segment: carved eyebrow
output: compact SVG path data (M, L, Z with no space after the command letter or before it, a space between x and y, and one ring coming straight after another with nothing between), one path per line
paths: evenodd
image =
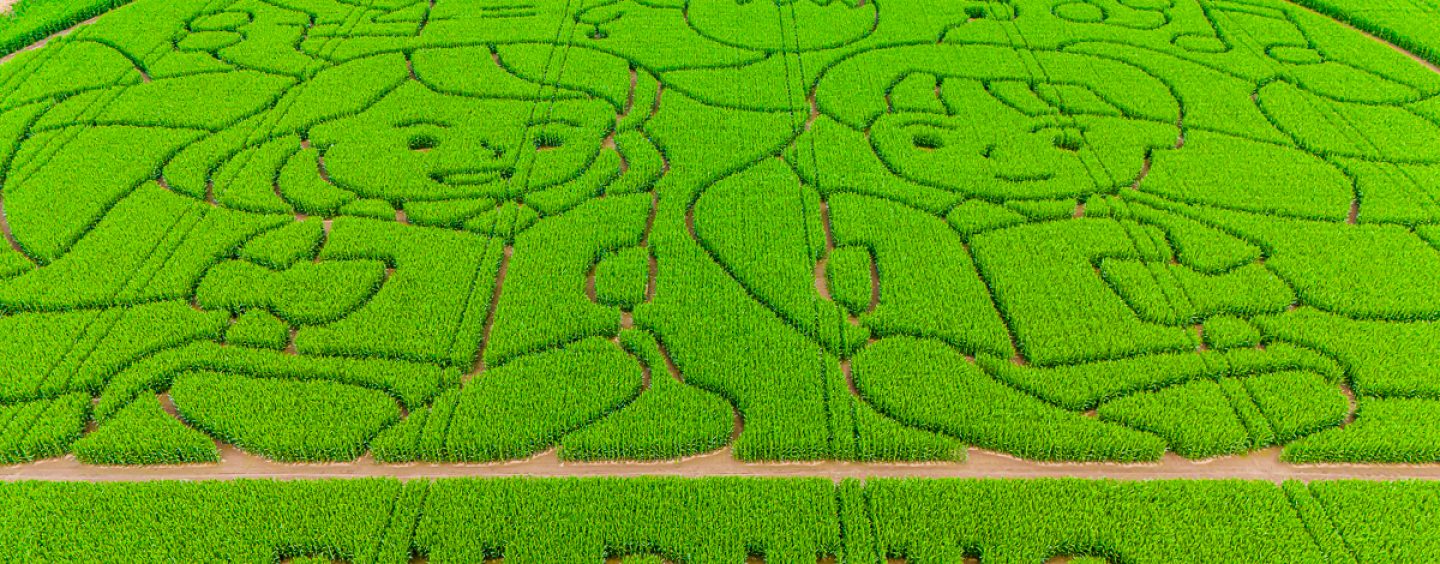
M583 128L585 124L570 119L560 118L543 118L528 122L527 125L532 127L536 126L557 125L562 125L577 128Z

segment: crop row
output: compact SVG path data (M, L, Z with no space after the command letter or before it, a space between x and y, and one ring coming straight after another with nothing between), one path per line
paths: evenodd
M1057 557L1123 562L1419 562L1440 559L1440 486L1426 482L1338 482L1159 481L878 479L835 483L823 479L651 478L498 479L265 481L102 483L19 482L0 485L0 499L9 510L0 515L0 551L23 561L199 561L272 562L288 559L339 559L359 563L401 563L421 555L433 562L473 562L502 557L506 563L599 563L611 557L643 562L736 563L755 556L771 563L796 564L831 558L840 563L876 564L888 558L923 564L959 562L971 556L987 562L1040 562Z

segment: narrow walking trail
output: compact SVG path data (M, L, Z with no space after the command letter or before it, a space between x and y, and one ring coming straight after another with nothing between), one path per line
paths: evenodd
M972 448L967 461L958 463L916 463L912 464L832 462L748 463L735 460L728 448L704 455L677 461L653 462L562 462L553 450L526 460L480 464L446 463L379 464L367 456L350 463L275 463L224 445L220 463L173 466L116 467L83 465L71 456L0 468L0 480L98 481L292 479L388 477L407 479L466 477L496 478L517 476L556 477L700 476L803 477L832 479L886 477L948 478L1070 478L1136 480L1165 479L1243 479L1275 482L1350 479L1367 480L1440 479L1440 465L1360 465L1352 464L1294 465L1280 461L1278 447L1245 455L1193 462L1168 453L1160 462L1132 464L1102 463L1041 463Z

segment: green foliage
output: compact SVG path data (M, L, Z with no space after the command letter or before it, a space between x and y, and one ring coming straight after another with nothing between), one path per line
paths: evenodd
M771 562L803 562L824 554L836 554L840 548L835 489L827 479L781 480L732 478L691 479L654 477L635 479L565 479L549 480L514 478L441 481L431 486L414 544L434 561L476 561L503 556L509 562L572 562L599 561L607 555L658 554L672 561L741 562L754 553Z
M312 148L303 148L291 156L280 169L277 184L280 195L300 213L328 216L338 215L340 209L356 199L353 193L340 189L323 178L321 171L318 151Z
M868 250L859 246L836 247L829 255L825 267L826 283L833 299L840 304L852 315L866 312L870 307L874 291L873 268L874 262Z
M58 456L68 451L72 442L79 438L89 416L90 408L89 398L82 394L69 394L52 399L0 406L0 421L4 422L0 434L0 463L14 464Z
M46 37L130 2L132 0L87 0L79 2L71 0L21 0L12 5L8 14L0 18L0 53L9 54Z
M1283 444L1305 435L1340 424L1344 420L1349 409L1348 401L1336 385L1313 373L1294 371L1283 371L1249 377L1240 380L1259 410L1265 417L1275 434L1275 441Z
M418 480L407 482L403 485L392 508L389 522L381 539L374 562L397 562L413 561L415 550L413 546L414 533L419 522L431 484L430 482Z
M1102 257L1159 260L1166 258L1154 244L1155 232L1133 223L1094 219L1082 219L1066 222L1036 223L972 236L971 243L980 272L990 281L996 304L1009 322L1025 359L1041 365L1100 360L1141 353L1193 348L1193 335L1182 328L1147 323L1107 286L1104 277L1097 276L1092 262Z
M203 307L239 312L251 308L268 309L287 322L297 325L315 325L336 321L360 306L378 291L385 278L385 263L375 260L342 260L317 262L299 262L284 270L277 272L252 263L241 261L223 261L209 272L196 291L197 302Z
M106 424L74 443L73 450L76 458L87 464L145 465L214 462L219 460L219 453L213 440L204 434L188 427L165 411L157 396L142 396L107 420Z
M104 482L10 482L0 485L0 501L12 509L0 516L0 551L32 561L197 561L296 561L304 559L394 564L412 561L411 553L441 561L584 562L615 558L625 562L739 562L753 556L771 562L807 562L820 559L873 564L895 557L918 562L960 562L967 557L1035 563L1062 556L1078 562L1429 562L1440 550L1432 536L1440 490L1425 481L1337 481L1293 482L1178 480L1131 481L1056 479L1028 480L889 479L856 480L639 477L635 478L519 478L412 480L379 479Z
M277 350L285 348L290 340L290 324L263 310L253 309L243 312L225 331L225 339L228 344L273 349Z
M1237 415L1226 392L1215 381L1202 379L1152 392L1143 392L1105 403L1098 408L1098 415L1102 420L1116 422L1134 428L1155 433L1168 441L1171 450L1186 458L1201 459L1222 455L1244 452L1252 446L1251 437Z
M270 106L285 89L295 84L293 79L251 71L207 72L159 79L131 86L111 95L101 92L90 92L69 98L56 104L34 127L41 128L63 127L77 121L92 121L97 124L200 129L218 131ZM299 141L292 138L279 138L275 150L287 146L292 153Z
M24 400L51 397L66 392L80 390L93 393L101 389L109 379L138 359L160 350L180 345L193 340L218 338L226 323L223 316L198 312L179 302L161 302L125 309L11 315L0 322L0 364L9 376L0 390L0 395L8 399Z
M1261 247L1267 256L1265 266L1293 288L1301 303L1360 319L1381 319L1399 321L1431 319L1440 306L1440 299L1421 290L1433 280L1440 284L1440 254L1408 229L1397 225L1360 225L1300 220L1239 212L1218 213L1214 208L1171 206L1175 211L1214 225ZM1363 254L1352 249L1366 249Z
M1285 460L1299 463L1310 462L1368 462L1423 463L1440 460L1440 434L1440 402L1424 399L1362 397L1358 401L1354 421L1343 427L1325 430L1287 445L1282 453Z
M543 221L516 237L514 255L510 261L503 291L495 308L494 321L484 354L487 365L496 366L524 354L539 351L590 336L613 335L619 330L620 310L593 303L585 293L585 278L589 268L607 252L639 244L652 199L647 195L637 194L595 200L563 215Z
M1302 308L1280 316L1255 318L1256 323L1267 335L1317 349L1334 356L1352 376L1352 383L1357 393L1370 395L1440 397L1440 389L1435 380L1437 366L1431 359L1440 360L1440 340L1440 326L1429 322L1402 323L1354 320L1308 308Z
M179 374L190 371L207 371L304 381L321 380L384 391L400 401L408 409L414 409L427 403L442 390L458 382L458 372L431 364L412 363L398 360L308 356L242 347L230 347L208 342L198 342L162 351L129 365L114 375L104 390L96 407L96 419L102 421L129 403L144 390L162 391Z
M418 460L446 460L445 440L452 414L460 393L460 389L453 389L438 395L430 405L414 409L405 419L381 432L371 443L371 454L380 462L406 462Z
M285 270L301 259L313 258L316 254L324 236L322 221L315 219L310 219L290 224L255 238L242 247L239 253L239 258L277 270Z
M819 296L815 282L815 270L825 245L818 194L802 185L796 175L783 161L773 159L709 186L691 209L694 237L732 276L761 302L799 330L839 354L847 354L869 335L867 331L845 323L845 310Z
M881 413L860 398L846 396L852 406L855 431L855 459L860 461L881 462L918 462L941 461L958 462L966 459L966 446L958 440L944 434L906 425Z
M98 394L97 418L106 425L137 398L164 393L177 375L210 371L248 382L353 386L365 397L400 401L408 416L388 429L369 429L380 461L518 457L559 444L565 456L669 458L717 449L727 439L740 460L954 460L968 443L1037 459L1154 459L1165 442L1189 457L1316 439L1330 452L1360 452L1374 423L1344 424L1346 384L1365 402L1438 400L1440 296L1440 75L1345 21L1427 57L1433 6L1329 0L1181 3L1152 0L933 2L659 0L533 3L138 0L0 66L0 363L0 403L22 404ZM24 0L0 24L0 45L66 27L123 1ZM574 349L615 337L659 379L613 348L567 361ZM590 393L563 406L517 396L530 390ZM1408 438L1380 457L1428 457L1429 446ZM339 557L294 547L265 557ZM309 423L287 419L273 436L293 437ZM1125 558L1062 546L1064 556ZM648 547L607 556L656 556Z
M1154 460L1164 451L1163 443L1151 435L1096 421L1061 409L1018 392L994 380L949 347L937 341L898 337L882 340L861 352L854 360L854 380L862 396L874 404L877 410L910 425L942 432L978 446L1011 452L1030 458L1053 460Z
M338 186L363 197L392 201L448 199L481 197L512 198L564 184L592 170L610 176L620 172L618 158L608 167L595 163L603 139L613 130L615 109L603 101L584 99L553 99L545 111L537 114L528 101L493 97L483 98L439 93L410 80L360 112L312 128L310 142L323 151L329 178Z
M1077 205L1076 201L1072 200L1056 199L1058 200L1016 200L1007 202L1005 206L1032 220L1051 220L1071 217L1076 209ZM1083 139L1076 137L1075 142L1083 142Z
M1226 315L1208 317L1202 325L1204 341L1208 347L1219 350L1241 347L1251 347L1257 345L1261 339L1261 334L1255 326L1239 317Z
M538 452L556 443L566 434L594 422L632 400L640 393L642 371L634 359L606 340L591 337L558 349L520 357L505 365L482 372L464 387L451 417L445 444L445 459L468 461L486 461L525 457Z
M1138 193L1126 192L1122 198L1095 198L1087 203L1086 216L1106 216L1121 219L1135 219L1157 227L1164 232L1169 243L1174 249L1176 262L1207 274L1222 274L1255 261L1263 255L1261 249L1253 244L1216 228L1179 214L1167 212L1135 201Z
M1359 562L1382 561L1400 562L1432 559L1440 548L1435 537L1428 532L1436 528L1436 508L1440 501L1440 493L1434 482L1421 481L1373 482L1313 482L1310 489L1314 497L1324 509L1355 558Z
M0 355L0 359L8 373L4 396L8 399L32 399L49 378L52 368L61 361L61 356L69 345L82 338L85 327L97 317L93 312L66 312L6 316L0 323L0 340L5 354Z
M973 273L974 266L963 243L943 221L912 209L879 199L851 194L836 194L829 199L832 226L836 245L862 245L871 248L879 275L880 299L874 310L860 316L862 322L878 336L895 334L928 336L941 339L967 352L980 352L1008 356L1012 350L1003 324L984 284Z
M1151 173L1142 181L1141 190L1180 201L1287 216L1341 221L1353 195L1352 182L1337 167L1315 156L1280 146L1201 131L1187 133L1185 150L1157 152ZM1221 167L1227 170L1226 176L1207 174L1199 171Z
M419 225L455 228L463 227L467 220L486 211L494 212L498 203L492 198L474 198L472 199L423 201L411 201L405 203L404 210L409 221Z
M1266 418L1244 384L1235 379L1223 379L1218 382L1228 399L1235 415L1250 437L1250 444L1256 448L1273 444L1276 439L1276 434L1272 424ZM1280 415L1286 415L1283 411Z
M6 505L14 509L5 513L0 545L8 556L35 561L190 561L217 560L271 562L298 555L317 555L354 562L375 562L377 549L402 485L396 480L360 479L356 480L238 481L185 482L173 481L92 483L84 482L23 482L6 484L0 491ZM403 563L406 559L387 558L384 562Z
M351 460L362 454L368 441L382 429L400 419L400 412L393 398L380 392L333 382L247 378L208 372L187 372L176 377L169 391L181 416L188 423L242 449L280 461Z
M913 562L960 562L967 556L1021 562L1040 562L1055 556L1088 555L1126 562L1209 562L1213 561L1260 562L1322 562L1323 556L1278 486L1262 482L1216 481L976 480L874 479L865 486L879 548L889 555L902 556Z
M650 254L646 247L630 247L607 254L600 259L595 268L594 281L597 300L600 304L620 307L625 310L629 310L645 300L649 280Z
M880 551L880 547L875 541L875 531L872 524L868 496L864 485L859 479L847 478L837 484L838 511L843 547L843 562L871 563L878 562L883 555Z
M298 135L277 138L258 146L248 148L221 166L213 174L211 181L211 196L220 204L229 208L262 213L290 213L291 209L274 186L280 170L300 145Z
M1255 315L1265 313L1279 313L1295 302L1295 295L1284 282L1259 265L1240 267L1222 275L1206 275L1182 265L1164 265L1131 261L1105 260L1100 267L1102 277L1116 288L1118 293L1146 320L1171 325L1181 324L1218 314Z
M325 325L302 328L296 336L296 348L303 353L356 356L380 356L469 367L475 357L502 255L501 242L467 233L409 226L394 222L355 218L335 219L318 263L311 266L354 265L332 268L378 268L382 274L389 265L394 271L385 275L383 286L370 286L373 296L341 319L332 316ZM329 278L330 283L343 283L345 290L360 290L363 280L338 276ZM343 294L333 289L324 299L333 302ZM317 306L325 301L311 300Z
M101 220L114 205L142 183L157 177L160 164L183 146L196 140L200 134L190 130L116 126L77 128L57 129L35 135L44 143L64 143L67 149L51 158L43 158L35 144L27 144L22 147L7 178L6 203L7 216L19 243L25 251L43 262L55 261ZM90 186L89 190L78 194L66 188L78 185ZM134 152L119 152L108 149L117 146L136 147Z
M1317 544L1326 556L1326 561L1333 562L1356 563L1356 556L1345 543L1325 509L1319 502L1315 495L1315 491L1325 486L1317 482L1315 490L1298 480L1286 480L1281 487Z
M983 200L973 199L968 200L953 208L946 216L947 222L966 239L977 233L1010 226L1025 222L1025 217L1018 212Z
M343 215L384 220L396 217L395 207L386 200L377 198L353 200L340 208L338 214Z
M733 410L727 402L713 394L685 384L669 374L666 358L652 334L642 331L623 331L619 337L621 345L640 360L648 377L648 386L637 399L590 426L565 436L561 443L560 457L570 460L594 460L617 459L654 460L672 459L709 452L725 445L729 440L733 422Z
M615 135L615 143L619 152L625 159L626 173L606 187L606 194L615 195L651 190L654 184L665 172L666 163L651 140L642 133L635 131L623 131Z

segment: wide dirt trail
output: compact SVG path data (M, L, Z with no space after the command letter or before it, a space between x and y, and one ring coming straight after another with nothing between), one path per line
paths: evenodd
M1018 459L1001 454L971 448L967 462L902 464L833 462L749 463L734 460L728 448L708 454L677 461L655 462L561 462L553 450L521 461L480 464L379 464L366 456L354 462L301 464L272 462L224 445L220 463L173 466L116 467L83 465L72 456L0 468L0 481L32 480L69 481L227 480L252 478L288 479L388 477L403 479L466 477L494 478L519 476L550 477L704 476L785 477L814 477L831 479L885 477L949 478L1070 478L1140 480L1161 479L1238 479L1271 481L1356 479L1365 480L1440 479L1440 465L1290 465L1279 460L1279 449L1272 448L1241 456L1196 462L1167 453L1160 462L1139 464L1092 463L1043 463Z

